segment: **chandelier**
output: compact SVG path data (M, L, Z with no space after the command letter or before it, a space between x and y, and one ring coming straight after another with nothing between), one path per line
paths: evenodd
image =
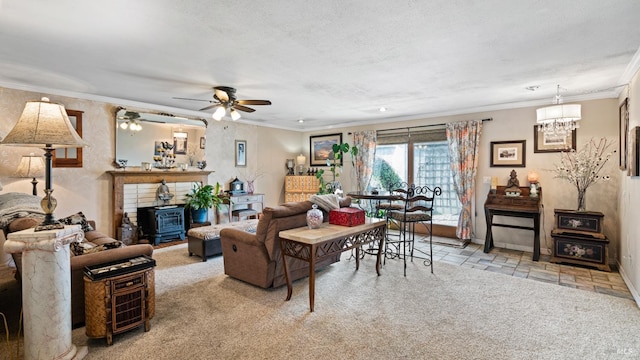
M562 99L560 95L560 84L557 87L557 94L554 99L554 105L537 109L537 126L539 131L545 134L559 136L566 136L571 132L579 127L577 121L581 119L581 104L562 104Z

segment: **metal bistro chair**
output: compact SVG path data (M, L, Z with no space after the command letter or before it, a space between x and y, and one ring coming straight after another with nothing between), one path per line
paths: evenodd
M404 261L404 275L406 278L407 258L407 248L409 251L409 255L412 262L414 257L414 250L428 256L425 258L417 256L416 257L424 260L424 264L430 267L433 274L432 220L433 212L433 206L435 197L441 195L441 187L436 187L433 189L427 186L404 185L394 190L403 206L402 209L393 209L387 212L387 216L388 222L397 224L399 231L397 241L389 240L387 242L389 246L396 246L396 252L390 251L385 251L385 255L389 254L392 257L402 257ZM417 224L423 224L428 232L429 238L429 252L427 253L415 248L415 230Z

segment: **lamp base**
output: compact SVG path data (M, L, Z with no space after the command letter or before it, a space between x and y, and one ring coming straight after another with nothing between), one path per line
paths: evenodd
M55 219L51 213L49 213L45 215L45 218L43 222L35 227L34 232L52 230L59 229L63 229L65 225L56 220Z
M54 219L53 212L57 206L57 200L50 194L54 191L48 187L45 191L45 197L41 201L41 206L45 213L45 217L44 221L35 228L34 231L42 231L58 229L63 229L65 225Z

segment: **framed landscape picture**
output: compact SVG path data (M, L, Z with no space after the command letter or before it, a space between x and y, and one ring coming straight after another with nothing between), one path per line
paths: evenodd
M517 141L507 141L491 142L491 156L490 167L526 167L526 140L519 140Z
M567 151L576 149L576 132L575 128L571 133L566 136L562 136L552 135L538 131L537 125L534 125L534 153L557 152Z
M337 134L332 134L316 136L310 136L310 166L327 166L327 160L331 159L332 161L333 157L332 146L335 144L342 144L342 134L341 133ZM340 165L342 165L342 157L340 160Z

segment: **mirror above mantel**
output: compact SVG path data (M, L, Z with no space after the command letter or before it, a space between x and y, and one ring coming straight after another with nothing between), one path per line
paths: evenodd
M168 159L171 167L179 167L179 163L195 167L198 161L204 160L206 140L206 132L207 122L203 119L196 119L171 115L173 114L143 112L119 107L115 115L116 134L115 155L116 160L126 160L126 167L140 167L143 162L151 163L154 168L164 162L166 167ZM162 157L169 153L173 155L168 158L158 161Z

